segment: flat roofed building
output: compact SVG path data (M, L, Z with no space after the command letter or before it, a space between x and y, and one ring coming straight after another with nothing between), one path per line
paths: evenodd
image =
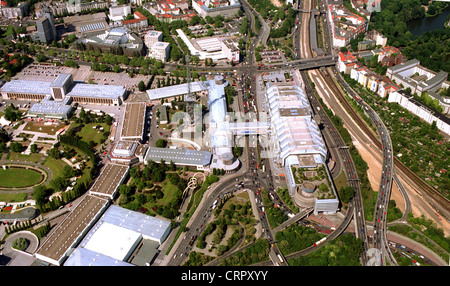
M89 14L83 15L77 15L64 17L64 24L71 27L77 32L83 35L87 33L102 31L107 29L110 27L106 21L107 15L103 12L100 13Z
M121 140L136 140L141 141L143 140L145 124L146 116L146 103L126 103L125 109L120 137Z
M175 165L190 166L194 166L198 168L203 168L211 163L212 154L207 151L201 151L186 149L174 149L153 147L149 147L146 154L144 162L146 165L150 160L159 163L162 159L166 164L170 164L171 161L173 161Z
M144 42L148 49L150 49L155 43L160 42L163 40L163 35L161 31L160 31L151 30L147 32L144 37Z
M171 226L170 220L159 217L150 216L137 212L126 209L115 205L111 205L101 218L100 221L101 221L115 225L119 225L124 228L133 231L141 233L143 238L151 240L156 242L161 245L165 240L170 232Z
M108 200L97 197L86 195L60 223L48 234L46 239L40 245L38 249L34 255L36 258L54 265L60 266L69 255L73 249L82 239L89 230L95 220L100 217L103 212L109 204Z
M170 53L170 44L167 42L158 42L151 46L149 56L150 57L160 61L165 62L168 60Z
M133 155L135 151L138 144L136 143L138 142L130 141L118 141L114 147L113 152L116 156L120 156L129 157Z
M95 251L90 250L82 247L76 247L64 263L64 266L134 266L134 265L106 255L101 254Z
M121 105L125 98L126 94L126 90L124 86L90 84L78 83L73 84L73 79L71 74L59 74L53 82L46 81L12 80L4 84L0 89L3 99L24 100L40 101L49 96L55 99L60 100L70 96L74 102L88 104L111 105L116 106Z
M43 100L39 103L35 103L29 110L27 116L31 117L50 118L54 118L67 120L73 112L73 108L70 104L71 98L67 96L63 101L58 101L52 100L50 95Z
M63 73L64 74L59 74L55 80L54 80L50 86L51 90L52 97L55 99L63 99L72 86L73 84L73 78L71 74L67 74Z
M109 10L109 14L108 16L111 21L120 21L124 19L128 14L131 14L131 6L129 5L123 5L119 6L117 5L113 5L115 6L110 6Z
M159 100L163 98L178 97L176 96L184 95L189 93L189 86L188 82L183 84L175 85L163 87L155 89L150 89L146 91L148 96L150 100ZM207 82L197 81L190 83L190 92L195 93L205 91L208 89L209 85Z
M140 243L142 236L140 233L112 224L103 222L101 225L94 227L95 231L88 241L84 246L84 248L125 262L130 256L135 247Z
M107 85L89 84L77 83L67 95L71 97L75 103L76 102L86 104L93 104L114 106L118 106L122 104L126 95L126 91L125 87L121 86Z
M50 87L52 83L51 82L39 81L17 80L12 80L4 84L0 89L3 99L22 100L20 99L26 100L39 101L43 99L47 96L51 95Z
M148 147L147 145L142 145L135 141L130 141L122 140L114 143L112 150L108 153L107 157L113 162L131 165L139 162L144 163L144 156L146 151Z
M171 230L170 221L163 218L149 216L138 212L128 210L115 205L111 205L98 220L64 264L64 266L131 266L135 265L142 266L149 265L158 252L158 246L165 241Z
M119 187L123 182L128 174L129 166L109 163L103 169L89 190L89 194L94 195L104 196L108 198L113 199Z

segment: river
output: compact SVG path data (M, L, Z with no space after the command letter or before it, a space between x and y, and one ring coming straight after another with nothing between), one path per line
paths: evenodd
M413 35L414 36L419 36L424 32L436 30L441 29L443 28L447 17L450 13L450 6L449 6L440 14L434 17L425 17L421 19L414 20L407 23L406 24L408 29Z

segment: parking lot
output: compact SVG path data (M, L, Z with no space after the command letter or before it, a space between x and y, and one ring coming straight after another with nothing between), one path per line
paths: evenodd
M263 50L265 51L260 52L260 55L261 53L263 63L267 64L276 63L285 63L287 62L283 52L279 51Z
M62 66L59 67L51 65L45 64L31 64L23 69L23 70L16 75L13 79L20 80L43 81L53 81L60 74L65 73L69 73L73 74L75 69L73 68Z
M80 65L79 69L62 66L56 66L48 64L31 64L25 68L14 77L14 79L19 80L44 81L53 81L59 74L66 73L72 74L74 81L80 81L88 83L88 82L97 84L114 85L124 86L127 89L133 91L138 91L137 87L140 81L143 81L146 85L152 75L142 75L138 74L131 78L128 74L124 72L120 73L92 71L89 66Z
M134 90L138 91L137 87L140 81L143 81L146 85L152 75L142 75L138 74L131 78L127 73L121 72L123 73L105 72L91 71L88 78L86 81L90 80L98 84L118 85L123 86L129 90Z

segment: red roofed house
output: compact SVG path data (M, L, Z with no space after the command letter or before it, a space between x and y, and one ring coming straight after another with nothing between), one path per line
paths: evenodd
M357 61L355 56L354 56L349 52L340 52L338 60L339 72L344 72L345 74L349 74L351 70L355 67Z
M128 28L137 28L148 27L148 20L143 14L138 11L135 11L134 14L134 18L136 19L127 20L123 20L122 22L123 26L127 27Z

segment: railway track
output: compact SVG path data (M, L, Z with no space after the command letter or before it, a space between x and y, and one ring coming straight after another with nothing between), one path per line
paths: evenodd
M414 173L395 157L394 158L394 166L396 167L421 189L425 191L430 197L444 209L448 212L450 212L450 201L428 184L422 180L419 176ZM344 96L336 85L336 82L332 80L330 75L328 71L319 70L330 85L330 89L331 88L336 91L335 95L338 95L338 99L347 111L357 123L358 125L370 139L375 145L378 149L382 150L382 144L380 140L376 137L372 131L358 115L353 109L350 104ZM350 95L357 101L362 100L354 94Z

